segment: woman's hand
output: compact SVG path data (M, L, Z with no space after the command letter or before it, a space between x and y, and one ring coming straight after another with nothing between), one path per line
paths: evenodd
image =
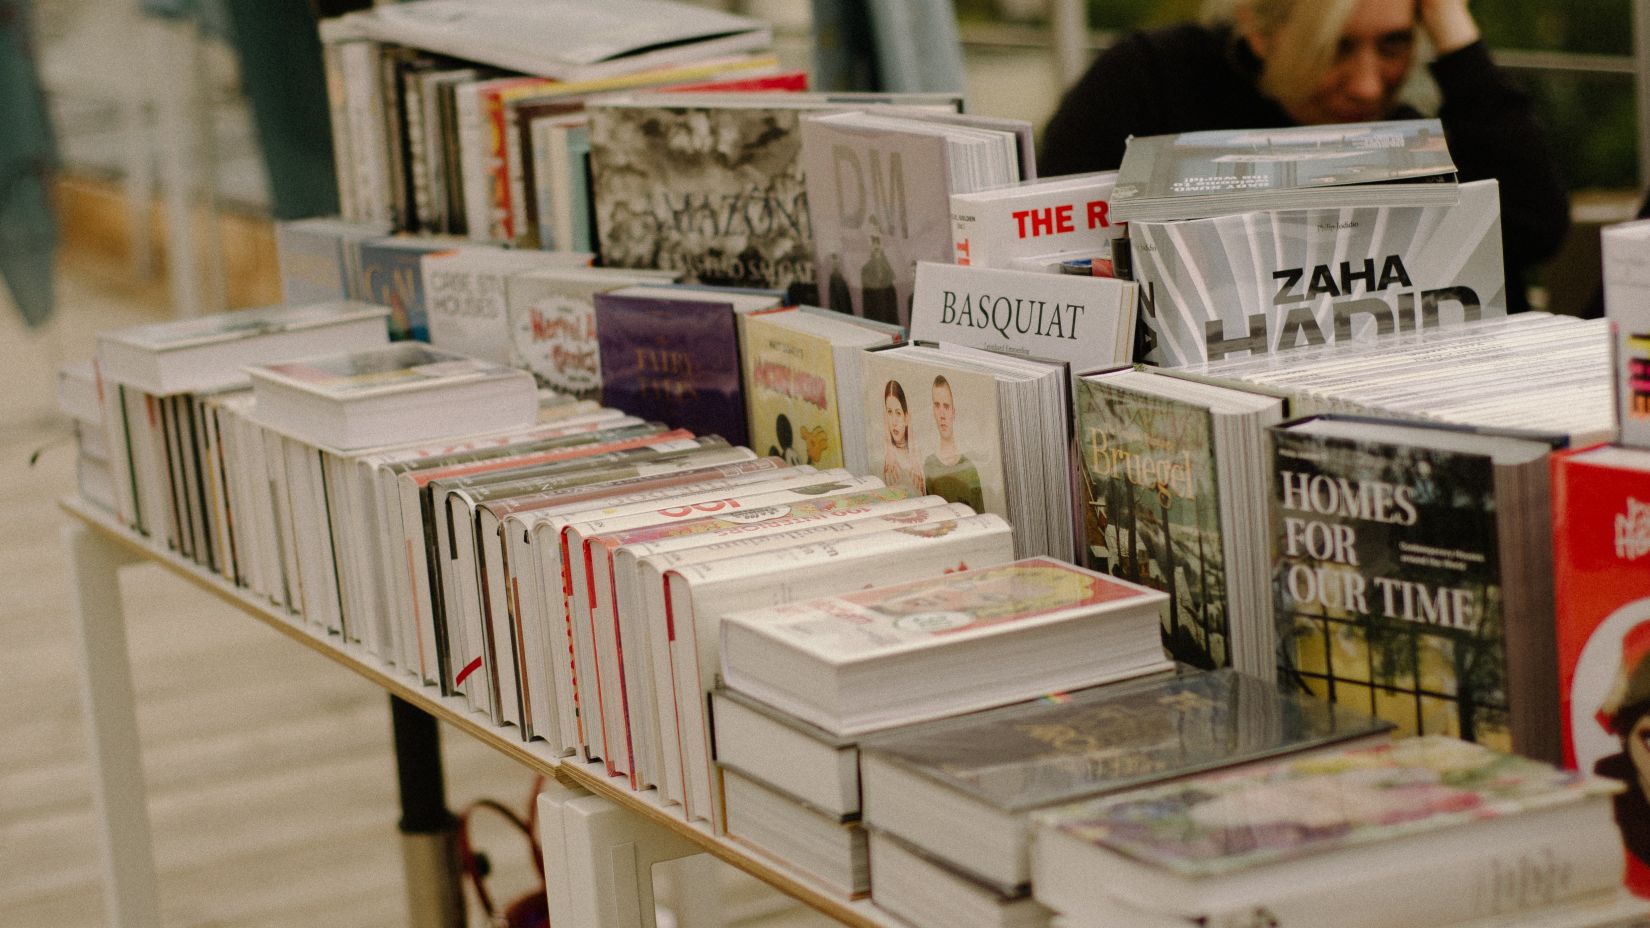
M1475 42L1481 37L1475 21L1467 8L1467 0L1418 0L1418 12L1422 25L1438 55L1449 54Z

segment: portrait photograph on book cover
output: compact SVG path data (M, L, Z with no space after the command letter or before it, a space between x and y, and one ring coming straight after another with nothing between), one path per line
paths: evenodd
M814 282L813 248L806 191L799 162L798 109L615 106L597 109L591 121L591 161L596 222L604 261L610 266L665 269L680 271L687 282L778 289Z
M1356 442L1277 430L1274 489L1274 572L1280 681L1395 722L1403 734L1442 734L1478 742L1499 750L1512 750L1493 469L1488 457L1370 442Z
M1624 783L1626 790L1615 798L1615 815L1624 843L1628 864L1627 887L1637 894L1650 897L1650 597L1627 603L1600 623L1589 637L1578 658L1569 695L1570 717L1567 721L1572 737L1575 767Z
M947 370L881 353L864 356L866 441L872 472L889 484L971 505L978 512L1005 513L1006 503L996 381L989 375L953 369Z
M1229 617L1226 604L1226 579L1211 417L1191 405L1122 390L1085 379L1078 386L1079 445L1087 484L1085 522L1088 567L1168 593L1170 598L1162 617L1164 642L1174 659L1205 669L1231 665Z

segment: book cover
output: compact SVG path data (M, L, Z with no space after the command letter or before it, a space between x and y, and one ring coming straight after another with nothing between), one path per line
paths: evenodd
M506 281L507 314L509 320L511 365L531 372L541 385L581 399L598 399L601 394L601 372L595 310L595 294L632 285L659 282L659 275L589 268L546 269L514 275Z
M1205 669L1230 666L1233 659L1219 499L1220 487L1216 472L1212 414L1205 408L1120 388L1101 379L1079 378L1076 382L1078 438L1086 486L1086 563L1090 568L1162 591L1170 596L1160 617L1165 646L1175 660Z
M792 464L809 464L823 468L843 467L842 440L833 349L827 339L777 323L785 314L761 314L740 317L743 368L748 409L749 441L754 449Z
M1333 208L1255 212L1179 222L1130 222L1134 278L1141 286L1141 318L1148 331L1146 361L1167 367L1389 336L1507 314L1498 188L1493 180L1461 184L1459 202L1449 206Z
M1016 259L1080 251L1110 262L1112 243L1122 235L1125 226L1111 218L1109 202L1117 175L1115 171L1041 179L974 192L953 194L950 200L954 264L967 266L1009 268Z
M903 357L901 349L866 353L862 358L865 438L871 470L891 486L906 486L918 494L927 493L972 506L975 510L1008 517L997 385L992 374Z
M1466 742L1440 737L1425 737L1332 752L1201 776L1192 781L1154 787L1049 813L1059 831L1186 877L1213 877L1360 846L1403 839L1595 797L1612 789L1607 782Z
M1071 364L1082 369L1130 362L1133 354L1138 303L1138 285L1117 279L927 262L917 264L910 323L912 340L951 344Z
M1625 844L1628 889L1650 898L1650 806L1645 789L1650 782L1650 752L1645 749L1646 732L1650 732L1650 544L1650 452L1607 447L1554 456L1552 468L1558 664L1565 765L1624 782L1626 790L1615 798L1615 818Z
M391 340L429 340L428 320L425 308L421 259L424 255L451 248L456 244L455 240L436 238L395 238L372 239L360 245L359 285L363 300L389 307Z
M513 251L497 248L469 247L429 254L420 259L431 344L444 349L500 363L510 363L512 348L505 284L511 274L554 267L578 267L588 265L592 255L568 252Z
M747 623L752 631L836 665L930 646L949 639L988 635L1014 628L1039 625L1078 613L1100 610L1154 593L1049 558L1034 558L836 596L771 607L760 612L737 613L723 619L724 642L729 623Z
M1320 194L1351 205L1360 196L1392 195L1396 183L1415 182L1427 187L1418 194L1450 203L1455 196L1451 185L1456 173L1441 124L1436 118L1264 129L1213 130L1130 138L1120 167L1112 200L1118 218L1128 221L1180 219L1211 215L1211 202L1225 208L1256 209L1282 208L1285 197Z
M673 423L699 434L718 434L736 445L748 445L733 304L661 297L624 296L614 293L599 293L594 296L603 402L637 416Z
M1273 479L1273 579L1279 647L1278 678L1316 695L1393 721L1404 734L1447 734L1505 750L1512 750L1503 580L1494 464L1486 455L1308 435L1294 429L1273 429L1276 474Z
M686 99L675 105L594 106L589 130L592 192L600 250L606 265L621 267L661 268L678 271L687 282L782 289L814 282L808 201L800 162L799 109L783 107L746 107L703 105Z
M258 377L293 387L303 392L342 402L391 393L427 389L482 380L521 376L510 368L440 350L418 342L402 342L382 349L301 361L263 365L252 369Z
M1613 329L1615 379L1621 444L1637 447L1650 447L1650 260L1646 259L1646 242L1650 232L1650 219L1610 225L1601 231L1604 307Z
M1003 811L1019 812L1193 774L1381 733L1391 725L1310 697L1285 693L1258 678L1226 669L1106 685L946 720L867 739L860 748Z

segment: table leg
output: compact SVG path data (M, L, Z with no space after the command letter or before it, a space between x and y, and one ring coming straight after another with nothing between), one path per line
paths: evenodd
M135 558L123 547L77 522L63 526L62 537L69 568L70 599L74 612L81 671L81 689L91 765L94 809L100 828L99 838L104 878L104 900L107 924L121 928L160 928L155 868L118 575L119 568Z
M416 928L464 928L465 916L457 844L456 819L446 806L438 720L413 705L391 694L390 699L402 816L398 825L402 836L403 863L411 927Z

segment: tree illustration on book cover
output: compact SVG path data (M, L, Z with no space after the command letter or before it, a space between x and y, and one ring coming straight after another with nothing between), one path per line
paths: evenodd
M1502 750L1511 750L1500 571L1492 463L1484 456L1367 442L1351 442L1285 430L1275 432L1273 584L1279 640L1279 678L1318 695L1393 721L1404 734L1449 734Z
M1093 569L1163 591L1170 596L1160 616L1164 644L1175 660L1206 669L1230 665L1229 617L1210 415L1194 406L1123 390L1099 380L1079 380L1079 428L1086 486L1087 564Z
M680 270L686 282L781 289L814 282L814 255L807 196L799 162L798 109L619 106L593 109L590 141L594 207L603 263L616 267Z

